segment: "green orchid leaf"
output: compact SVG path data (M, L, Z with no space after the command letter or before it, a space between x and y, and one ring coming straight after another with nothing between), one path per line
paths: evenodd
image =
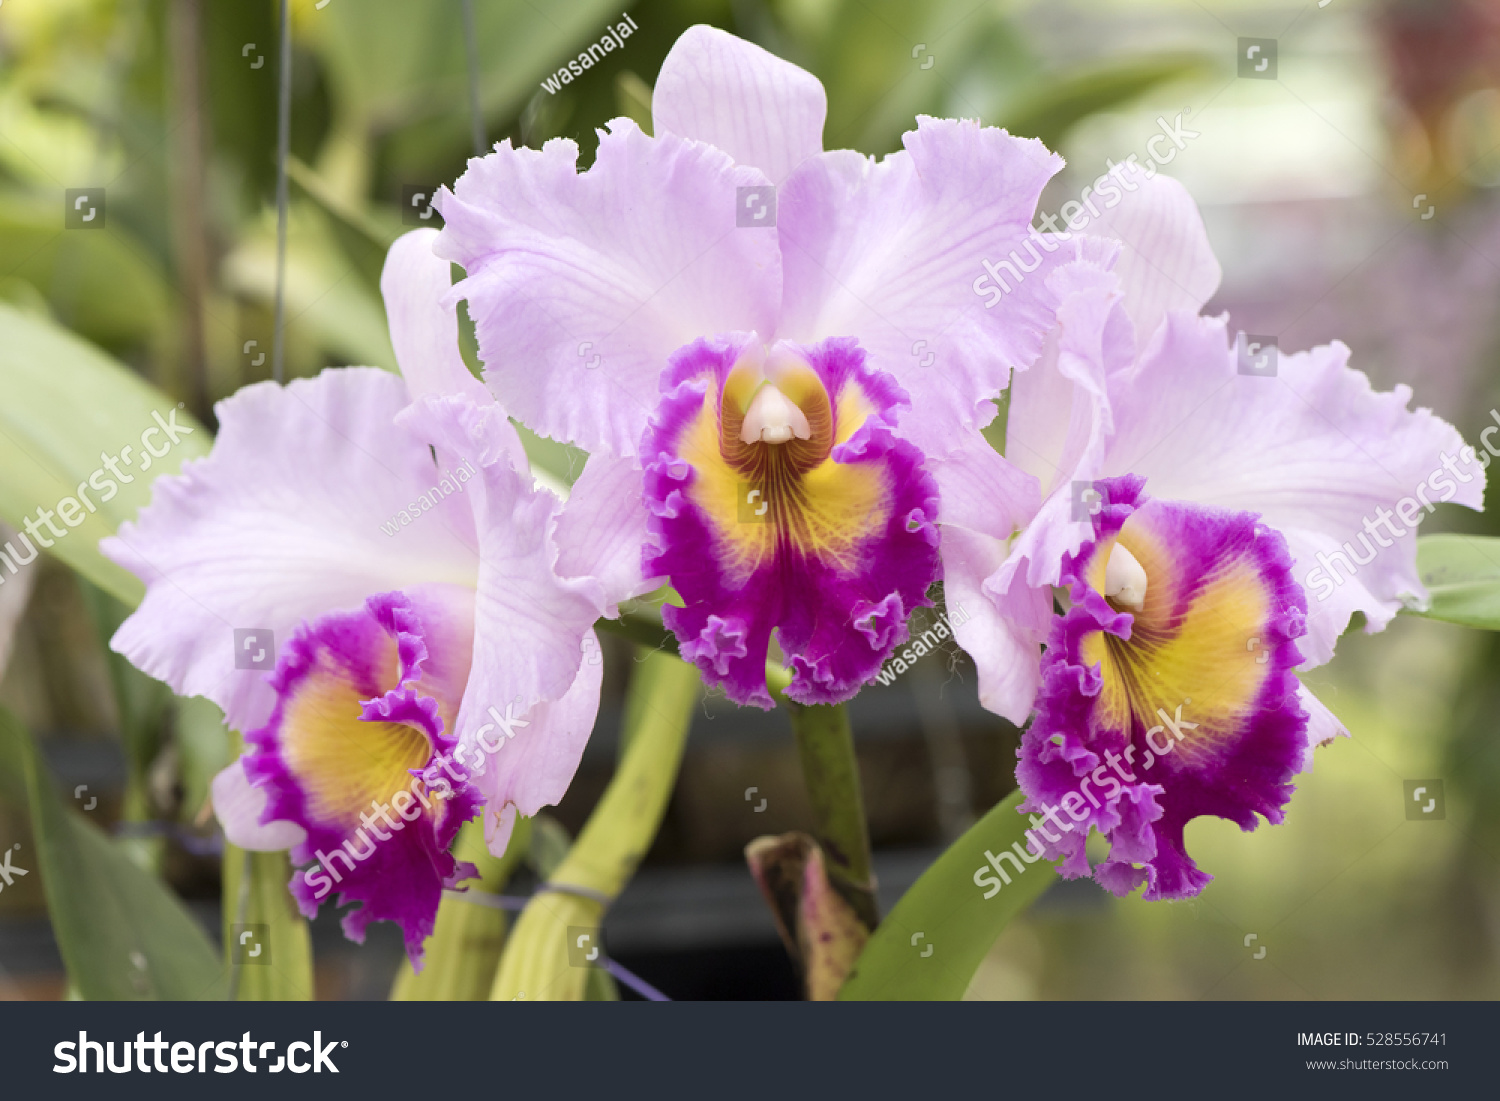
M108 671L116 705L119 735L126 761L126 783L121 818L128 822L147 822L156 817L151 798L151 770L163 748L166 721L173 696L168 686L143 672L109 648L109 642L132 610L109 594L85 582L80 582L80 592L93 620L99 641L100 654ZM160 872L166 852L166 839L161 836L146 836L123 841L122 845L145 869Z
M1429 618L1489 630L1500 630L1500 538L1451 534L1439 534L1418 538L1417 553L1419 574L1431 597L1426 609L1408 605L1406 611Z
M165 276L151 257L151 251L114 220L98 230L63 228L64 193L60 188L47 196L12 193L0 194L0 271L34 286L45 299L53 316L87 339L118 351L136 348L159 349L169 338L176 321Z
M1017 791L997 805L956 841L908 890L870 938L839 994L841 1000L960 1000L984 956L1011 920L1039 897L1057 876L1047 862L1021 863L1025 873L1018 873L1008 861L1001 863L1011 881L985 899L986 889L975 878L981 869L987 872L986 882L999 882L987 853L1001 853L1018 843L1024 851L1029 821L1015 811L1023 796Z
M23 533L0 547L11 563L29 562L34 551L45 549L130 608L139 602L144 590L138 578L103 557L97 545L150 501L151 484L158 475L177 473L184 461L208 453L212 437L175 402L91 344L47 320L0 303L0 376L6 380L6 399L0 403L0 518Z
M6 850L2 858L12 875L37 873L42 878L53 930L72 986L82 998L93 1000L204 1000L223 996L223 967L206 933L163 882L142 868L79 811L65 806L28 733L8 712L0 708L0 785L9 799L29 807L35 850L30 853L19 843Z
M162 682L140 671L125 658L109 649L109 642L133 610L116 598L92 585L83 584L80 591L92 617L114 693L121 737L132 781L144 781L145 774L161 749L166 715L173 697L170 688Z

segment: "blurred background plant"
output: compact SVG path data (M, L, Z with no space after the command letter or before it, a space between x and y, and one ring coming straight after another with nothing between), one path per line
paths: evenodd
M1500 4L1485 0L1317 4L924 0L474 0L470 43L461 0L292 0L291 180L286 291L288 377L349 363L394 367L377 282L385 248L408 226L435 224L421 197L458 176L474 150L467 45L477 56L479 121L486 142L575 139L591 161L597 127L622 114L649 128L650 82L675 37L698 21L725 27L815 72L829 92L825 146L891 153L917 113L976 117L1059 147L1071 162L1040 204L1051 212L1183 112L1195 135L1168 167L1197 197L1227 277L1213 309L1291 349L1343 338L1380 387L1403 381L1472 439L1499 403L1493 307L1500 281ZM14 526L46 504L62 457L114 451L149 424L151 385L212 429L212 402L271 374L278 13L275 0L3 0L0 36L0 518ZM1382 639L1351 638L1310 682L1356 734L1319 755L1283 826L1246 836L1216 819L1195 822L1189 844L1219 879L1195 902L1169 906L1112 900L1088 883L1057 884L997 942L970 984L971 997L1493 997L1500 989L1500 757L1493 734L1500 643L1492 636L1402 616ZM231 738L211 703L178 699L107 651L105 641L137 595L86 546L59 545L57 554L0 577L0 701L20 722L0 743L0 840L37 871L0 889L0 997L116 996L212 994L219 926L271 924L275 973L230 968L236 996L349 997L420 996L392 929L376 926L363 950L342 941L330 910L312 925L313 990L304 981L308 940L277 895L249 888L287 874L283 865L223 853L205 810L209 777L231 757ZM695 715L678 783L647 859L605 922L613 953L674 997L795 997L799 986L741 854L752 837L809 827L810 811L786 721L707 700ZM940 851L1012 789L1016 730L977 707L972 670L952 651L925 657L911 674L866 691L851 707L884 910ZM548 876L614 774L635 649L607 638L605 706L578 780L555 816L539 820L516 859L486 871L487 883ZM130 966L92 981L57 907L118 907L145 897L180 938L213 929L179 973L162 971L150 942L126 948ZM617 52L553 94L540 83L624 14L639 28ZM62 793L48 813L99 824L114 842L74 824L51 849L32 833L49 769ZM1242 36L1277 40L1277 79L1241 79L1234 63ZM1443 821L1408 821L1403 781L1436 778L1446 785ZM445 917L497 960L508 922L498 914ZM68 190L102 190L99 224L67 229ZM533 460L567 481L576 455L532 438ZM47 396L47 378L78 361L96 383ZM85 857L113 869L90 884L60 884ZM203 430L168 462L207 452ZM1495 534L1495 521L1479 516L1465 530ZM148 499L140 486L116 520Z

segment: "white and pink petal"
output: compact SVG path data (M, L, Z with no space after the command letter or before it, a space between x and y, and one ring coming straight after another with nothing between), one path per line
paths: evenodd
M1039 684L1039 657L1052 609L1050 592L1018 585L1016 592L995 593L988 587L1007 559L1012 538L1037 511L1041 495L1035 478L1011 466L976 432L948 458L934 464L932 472L939 489L941 503L940 544L945 605L955 639L976 663L980 701L985 707L1019 725L1029 716Z
M542 435L622 456L636 455L643 427L656 403L658 380L671 353L702 335L741 329L773 333L782 293L780 257L775 233L736 226L737 188L767 183L759 170L737 165L726 152L669 134L650 139L628 120L618 119L601 135L597 157L588 171L578 172L576 144L563 138L550 141L540 151L503 145L471 166L439 203L446 223L438 243L438 254L462 265L468 275L453 292L469 302L489 386L508 410Z
M878 163L853 151L832 152L803 164L780 190L777 213L786 283L780 337L808 343L834 336L856 336L869 354L872 367L890 373L911 396L913 409L898 430L929 455L942 455L958 429L989 419L985 405L1004 388L1012 367L1025 367L1036 359L1056 305L1045 289L1046 272L1074 255L1073 248L1036 235L1029 227L1040 191L1063 162L1041 145L968 120L922 118L903 138L905 149ZM998 265L1014 252L1028 265L1010 291L988 300L975 286L986 276L985 260Z
M800 163L822 152L822 132L827 109L826 95L818 78L758 46L713 27L696 24L679 37L663 62L651 95L654 130L713 145L732 156L736 163L760 169L774 186L782 183Z
M534 817L542 808L559 803L575 775L597 716L602 678L602 662L597 637L589 631L583 648L584 658L570 686L555 699L543 702L521 715L507 714L502 706L483 715L468 744L473 747L464 759L479 762L470 782L484 795L486 808L484 814L486 843L493 854L503 856L518 816Z
M1295 560L1295 578L1309 594L1308 636L1301 645L1310 665L1325 663L1354 612L1365 615L1368 630L1381 630L1400 609L1404 598L1425 596L1415 563L1416 523L1405 523L1395 511L1404 499L1407 520L1427 515L1423 502L1453 501L1476 509L1482 506L1484 471L1464 457L1465 445L1455 429L1426 409L1409 410L1412 393L1405 385L1385 394L1374 391L1365 375L1348 366L1349 350L1340 342L1280 358L1275 375L1240 374L1226 321L1172 313L1134 369L1111 379L1110 394L1117 429L1106 460L1106 473L1143 475L1153 496L1256 512L1285 536Z
M473 516L462 495L434 496L430 491L442 479L426 444L392 425L409 398L401 378L373 368L344 368L281 387L266 382L248 387L217 405L220 431L211 454L154 483L152 503L100 546L105 554L146 581L147 597L112 639L113 648L182 695L205 695L224 709L229 726L242 730L266 720L274 698L259 673L236 665L235 630L267 631L282 645L300 623L334 609L359 607L370 594L426 583L474 584L480 570Z
M1180 182L1160 173L1148 178L1144 170L1128 162L1115 166L1114 175L1122 197L1112 209L1106 200L1098 218L1090 221L1086 231L1121 242L1121 255L1114 267L1124 293L1126 310L1134 324L1138 349L1143 349L1170 310L1198 313L1218 289L1223 272L1212 250L1197 205Z

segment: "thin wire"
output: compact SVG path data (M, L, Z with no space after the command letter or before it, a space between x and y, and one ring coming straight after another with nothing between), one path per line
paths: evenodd
M277 247L272 376L279 385L284 379L284 296L288 201L287 163L289 152L291 85L291 38L289 0L280 0L280 52L277 149Z
M597 902L607 908L614 900L612 896L596 890L578 885L548 881L541 884L535 889L538 894L549 892L567 894Z
M482 157L486 152L485 131L480 106L479 83L479 58L473 6L473 0L461 0L463 15L468 75L468 92L471 117L471 131L475 156Z
M468 889L463 890L445 889L443 893L444 897L473 903L495 909L507 911L521 911L531 900L530 896L499 895Z
M627 969L611 958L606 957L604 961L604 969L617 980L630 988L647 1000L661 1002L672 1001L669 997Z

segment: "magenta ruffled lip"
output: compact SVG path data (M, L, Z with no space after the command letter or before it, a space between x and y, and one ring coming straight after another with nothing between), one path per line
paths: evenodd
M1064 561L1063 575L1073 606L1054 621L1043 665L1036 717L1023 737L1016 776L1027 798L1020 810L1044 816L1031 835L1049 858L1063 857L1059 872L1071 878L1090 874L1109 891L1123 896L1145 883L1147 900L1196 896L1211 879L1185 852L1183 833L1188 821L1203 814L1222 817L1252 831L1261 817L1278 824L1293 790L1290 780L1302 763L1308 717L1297 701L1295 667L1303 661L1295 640L1305 632L1306 598L1291 576L1291 559L1282 536L1250 515L1173 502L1154 502L1143 493L1144 479L1128 476L1098 482L1107 503L1093 518L1095 540ZM1134 616L1117 610L1082 576L1098 542L1116 536L1132 514L1150 507L1153 522L1168 530L1180 581L1176 613L1181 614L1217 567L1234 556L1254 563L1271 610L1255 641L1267 656L1264 677L1251 706L1230 733L1209 746L1174 752L1172 734L1192 730L1192 713L1160 713L1150 727L1133 713L1129 729L1111 728L1095 710L1103 684L1100 666L1081 660L1083 640L1102 631L1128 641ZM1084 843L1091 827L1110 840L1109 857L1091 870Z
M273 715L263 727L246 734L245 770L252 783L266 791L268 803L261 821L286 820L300 825L308 836L290 853L298 868L288 886L305 916L314 918L322 901L337 892L339 905L360 904L343 915L342 926L349 939L362 943L366 926L376 920L390 920L401 926L409 957L420 967L423 943L433 930L442 890L476 874L472 865L455 861L448 850L460 826L480 812L480 796L467 784L452 785L451 794L435 795L418 779L378 800L348 822L327 821L314 814L309 791L290 766L282 746L282 727L288 720L288 704L311 675L335 671L361 700L360 721L405 724L422 733L430 749L426 766L456 749L457 738L445 732L438 699L422 694L421 666L430 657L420 611L405 594L397 592L371 597L359 611L331 614L300 628L281 654L276 671L267 679L279 697ZM380 658L395 640L401 678L395 686L381 685Z
M835 410L845 386L857 385L873 409L855 433L828 453L836 464L860 464L879 477L884 517L861 534L853 567L825 561L792 539L778 535L773 557L743 577L730 568L728 543L719 529L726 518L709 516L689 495L698 474L679 452L680 441L703 409L706 395L716 399L751 338L700 340L677 353L662 380L663 399L644 438L646 503L651 513L643 563L646 576L667 576L685 604L663 608L663 621L677 635L682 654L735 702L769 709L774 704L766 688L765 667L773 629L793 675L787 696L803 704L839 703L855 695L906 636L906 621L914 608L930 605L925 592L938 575L937 490L916 448L893 435L895 414L907 404L905 394L889 377L866 366L863 352L852 339L837 339L796 351L822 382Z

